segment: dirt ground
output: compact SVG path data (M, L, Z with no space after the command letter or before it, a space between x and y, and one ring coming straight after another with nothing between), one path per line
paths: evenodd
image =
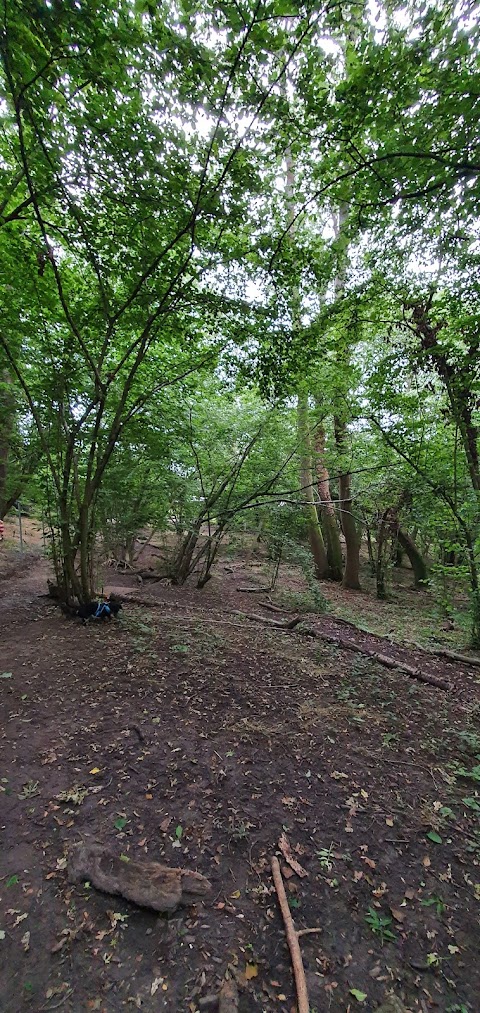
M4 553L0 560L0 690L2 701L0 913L1 1013L132 1009L193 1013L208 1008L202 1000L215 993L228 969L240 982L240 1013L291 1013L296 1009L291 967L269 865L283 833L306 875L300 876L282 861L290 907L297 929L316 927L321 931L301 938L312 1012L374 1010L392 992L409 1010L472 1013L479 1010L478 920L480 895L480 668L447 661L400 645L398 622L393 643L366 632L365 595L342 599L363 629L358 633L332 614L304 616L319 637L270 628L237 612L283 618L262 607L265 596L238 592L237 587L263 583L262 566L245 560L223 561L206 589L174 588L163 582L138 587L131 576L106 572L104 588L128 595L118 622L85 626L64 617L44 595L48 564L32 557L18 569ZM200 905L163 917L66 879L66 855L77 840L95 839L125 858L158 860L198 870L212 881L211 895ZM377 663L370 653L380 650L446 681L448 692ZM281 588L272 599L290 618L296 577L290 573L289 602ZM418 620L415 603L402 620L406 641ZM387 631L391 604L372 603ZM352 639L368 653L352 653L347 644ZM134 596L157 604L133 603Z

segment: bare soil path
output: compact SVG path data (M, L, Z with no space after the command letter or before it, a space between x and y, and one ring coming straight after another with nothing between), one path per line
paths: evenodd
M44 597L45 564L37 562L29 572L0 582L1 803L2 847L0 874L1 1013L133 1009L192 1013L207 1008L201 1001L217 991L228 967L239 979L241 1013L292 1013L295 1001L289 957L270 873L270 861L284 832L307 877L300 878L284 864L290 906L298 928L320 926L323 932L302 939L312 1011L373 1011L390 992L400 997L409 1011L477 1012L480 972L477 959L480 876L479 796L480 706L479 670L428 657L428 664L451 683L451 693L423 685L350 650L342 639L365 637L364 647L379 650L378 640L324 616L307 616L307 624L339 635L338 644L271 629L239 617L234 610L259 611L251 596L237 593L238 574L220 573L202 592L156 584L136 590L132 578L106 574L106 590L121 588L131 596L155 595L159 606L125 605L121 622L86 626L68 620ZM87 836L99 840L126 857L155 859L194 868L213 880L213 895L199 906L165 917L67 881L64 858L74 842ZM380 646L413 664L427 659L383 640Z

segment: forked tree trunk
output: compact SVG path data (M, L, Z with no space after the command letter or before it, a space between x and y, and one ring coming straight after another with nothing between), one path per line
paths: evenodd
M321 425L316 428L314 441L315 455L315 466L320 504L321 517L326 546L328 566L328 575L331 580L341 582L343 574L343 562L341 545L334 505L331 498L328 470L325 461L325 431Z
M307 525L308 536L315 567L315 576L319 579L325 579L328 574L328 563L326 550L316 508L313 489L313 476L311 438L309 430L308 413L308 396L305 392L298 395L297 416L297 424L300 452L300 477L301 495L304 505L303 509Z
M174 560L171 570L171 576L172 584L176 585L180 585L184 584L190 574L193 557L196 549L200 533L203 517L196 521L185 537Z

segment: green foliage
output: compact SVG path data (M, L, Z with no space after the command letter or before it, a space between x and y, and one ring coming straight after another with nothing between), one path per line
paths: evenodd
M369 907L365 920L374 934L379 936L382 947L385 942L396 941L395 933L389 928L392 923L392 918L387 915L383 915L378 911L373 908Z
M326 431L325 459L338 516L368 530L374 565L381 518L388 509L429 560L430 590L445 613L460 620L453 593L469 590L471 645L480 646L480 478L478 440L480 300L478 234L478 156L470 127L477 114L479 29L466 6L411 4L371 13L348 4L314 12L294 0L236 5L114 0L90 3L80 18L74 5L11 1L1 14L0 273L3 297L0 336L0 516L23 493L33 497L47 517L56 574L69 597L93 594L96 545L113 557L135 562L138 533L154 528L167 533L165 563L180 582L194 569L205 582L226 532L262 526L274 560L294 558L306 577L310 607L324 607L307 552L292 404L300 389L307 394L307 414ZM391 528L382 568L388 573L396 534ZM283 186L285 152L290 176ZM350 492L339 490L348 473Z

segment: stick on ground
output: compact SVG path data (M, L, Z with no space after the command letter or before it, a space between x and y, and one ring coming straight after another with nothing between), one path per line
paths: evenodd
M286 895L278 859L272 856L271 865L273 878L285 927L287 941L290 951L297 994L298 1013L309 1013L309 1002L305 974L300 947Z

